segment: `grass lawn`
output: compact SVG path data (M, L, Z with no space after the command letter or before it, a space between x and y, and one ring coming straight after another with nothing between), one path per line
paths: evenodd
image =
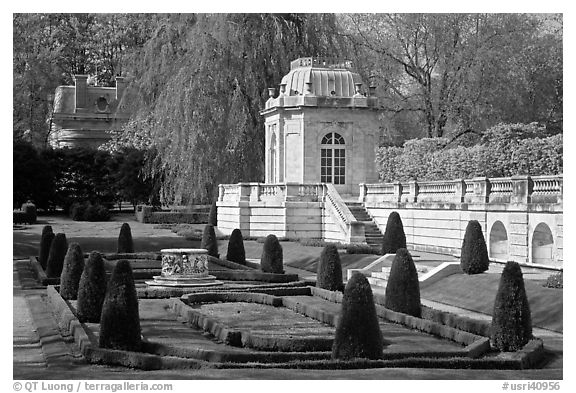
M491 315L501 275L484 273L475 275L457 274L448 277L428 287L421 290L422 297L430 300L452 305ZM531 311L533 325L539 327L563 333L563 290L542 287L544 280L524 280Z

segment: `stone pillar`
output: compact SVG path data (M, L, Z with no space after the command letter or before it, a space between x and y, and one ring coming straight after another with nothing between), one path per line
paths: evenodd
M250 183L239 183L239 189L240 187L239 194L239 200L242 201L250 201L251 185Z
M463 179L456 179L458 180L454 180L455 186L455 202L460 203L466 202L465 201L466 185Z
M299 199L299 183L289 182L290 183L286 183L286 190L285 201L294 201Z
M417 202L418 200L418 183L414 180L413 180L409 182L410 187L410 191L408 199L409 202Z
M471 201L473 203L488 203L489 201L490 185L488 177L477 177L472 179L474 186L474 193L473 197Z
M219 184L219 188L218 201L223 201L224 193L224 186L221 184Z
M366 191L367 192L365 183L360 183L359 186L359 195L358 202L365 202L366 195Z
M75 83L75 109L85 108L87 103L87 83L88 75L74 75Z
M116 99L119 100L121 99L124 93L125 88L126 84L124 77L117 76L115 79L116 81Z
M516 204L527 204L531 202L530 197L532 193L533 186L533 182L529 176L525 175L518 175L512 177L513 187L513 194L510 202Z
M395 183L394 181L394 201L397 202L401 202L402 192L402 184L400 181L396 181Z

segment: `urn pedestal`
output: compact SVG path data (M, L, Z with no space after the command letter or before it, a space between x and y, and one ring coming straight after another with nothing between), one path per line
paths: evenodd
M162 259L162 270L160 276L154 276L154 281L146 281L148 285L156 286L185 287L210 286L221 285L224 283L215 279L215 277L208 274L208 259L207 250L203 249L161 249Z

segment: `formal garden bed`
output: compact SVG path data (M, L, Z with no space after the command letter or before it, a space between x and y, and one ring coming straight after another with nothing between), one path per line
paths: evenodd
M386 344L381 360L356 359L350 360L332 360L330 349L342 294L301 285L291 287L263 288L245 288L244 292L216 291L184 295L180 298L162 299L140 299L140 316L142 328L143 344L141 352L125 351L100 348L98 344L99 324L78 322L74 301L63 300L58 291L58 287L47 286L47 294L63 334L71 336L85 358L91 363L120 365L143 369L198 368L299 368L332 369L396 367L503 369L523 369L533 367L540 361L543 353L542 341L534 339L517 352L500 352L490 349L484 323L426 308L421 319L388 310L378 303L381 299L375 299L379 321ZM459 330L464 325L470 332Z

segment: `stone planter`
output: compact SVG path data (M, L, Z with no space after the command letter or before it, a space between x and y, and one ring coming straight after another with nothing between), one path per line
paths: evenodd
M186 287L207 286L222 285L222 281L217 281L215 277L208 274L208 259L207 250L203 249L161 249L162 259L162 271L160 276L154 276L154 281L148 281L147 284L155 286Z

